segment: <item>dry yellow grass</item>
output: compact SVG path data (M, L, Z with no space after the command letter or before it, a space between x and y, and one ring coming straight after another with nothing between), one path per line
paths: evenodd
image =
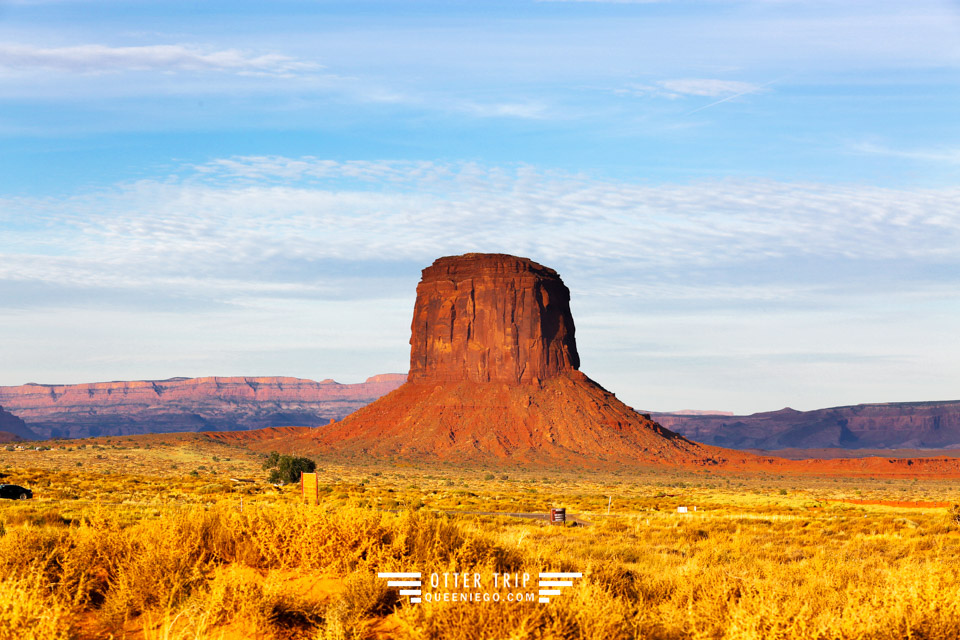
M538 473L387 466L356 467L324 462L320 470L321 500L317 508L299 505L296 487L277 489L262 482L235 484L224 473L162 468L173 457L211 468L228 456L252 475L262 476L255 454L207 450L189 443L189 452L161 446L124 452L159 470L154 474L132 473L121 464L98 471L69 465L69 453L82 463L102 452L91 447L58 453L60 465L19 466L26 452L3 452L7 480L36 488L38 500L0 503L0 639L7 638L264 638L639 638L757 640L776 638L847 639L960 638L960 524L947 509L909 509L828 502L841 499L944 500L960 495L956 481L808 479L681 474ZM544 570L583 572L585 577L550 603L426 602L414 606L375 577L377 571L397 571L537 574ZM552 505L565 506L593 524L588 527L552 527L536 520L449 514L444 511L542 511ZM699 506L696 513L676 514L679 504Z

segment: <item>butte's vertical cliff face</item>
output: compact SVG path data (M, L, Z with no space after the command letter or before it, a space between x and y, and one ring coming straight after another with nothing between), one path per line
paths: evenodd
M462 256L440 258L424 271L418 288L412 326L410 371L408 379L415 382L424 380L522 383L536 383L580 367L574 336L575 329L569 305L569 291L556 272L530 260L501 254L467 254Z
M362 455L483 462L545 462L575 466L611 464L711 463L725 452L691 442L637 413L578 371L579 362L569 304L570 293L556 272L525 258L499 254L469 254L438 259L424 270L417 292L411 339L411 367L407 384L335 424L315 430L315 450Z

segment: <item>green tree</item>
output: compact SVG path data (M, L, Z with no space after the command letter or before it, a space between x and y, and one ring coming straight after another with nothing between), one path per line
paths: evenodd
M282 454L275 451L270 453L263 465L263 469L270 469L269 481L275 483L291 483L298 482L302 473L310 473L316 471L316 464L313 460L303 457L298 457Z

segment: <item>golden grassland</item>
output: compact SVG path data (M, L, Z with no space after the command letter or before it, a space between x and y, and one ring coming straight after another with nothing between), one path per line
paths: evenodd
M321 461L319 506L302 506L298 486L275 487L264 482L260 454L186 437L122 438L53 443L48 451L0 451L2 480L33 488L35 500L0 503L0 638L265 638L667 638L671 639L866 638L960 638L960 524L950 508L913 509L844 503L840 500L941 501L960 498L960 481L746 476L684 472L609 473L457 468L437 466L345 465ZM551 602L409 602L376 578L377 571L537 574L546 570L583 572L584 578ZM508 512L543 511L562 505L591 525L559 528L537 520L449 513L459 511ZM697 512L677 514L679 505L697 506Z

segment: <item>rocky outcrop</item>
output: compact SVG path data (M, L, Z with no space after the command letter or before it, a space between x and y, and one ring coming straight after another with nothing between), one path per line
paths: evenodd
M808 411L798 411L788 408L777 411L740 416L653 414L659 423L692 439L709 444L740 449L759 449L772 450L794 448L894 449L937 448L960 447L960 401L868 404L839 407Z
M339 384L332 380L317 381L285 377L225 377L179 378L156 381L113 382L69 385L50 385L30 384L13 387L0 387L0 402L19 415L39 437L79 437L189 431L250 429L286 425L317 426L339 419L401 385L405 379L404 374L383 374L358 384Z
M555 271L527 259L501 254L467 254L462 256L440 258L424 270L418 287L411 332L410 381L418 382L427 380L520 383L536 383L579 368L579 361L574 336L575 329L569 306L570 293Z
M6 442L21 439L29 440L38 439L37 435L27 427L23 420L5 410L4 407L0 406L0 434L7 434L5 435L0 435L0 442Z
M656 424L649 416L638 414L576 369L579 365L567 288L554 271L527 259L500 254L470 254L439 259L422 271L412 325L410 380L397 390L332 425L315 431L312 448L315 452L466 462L554 463L567 466L618 465L715 464L725 451L692 442ZM310 449L302 439L294 447L302 452Z

